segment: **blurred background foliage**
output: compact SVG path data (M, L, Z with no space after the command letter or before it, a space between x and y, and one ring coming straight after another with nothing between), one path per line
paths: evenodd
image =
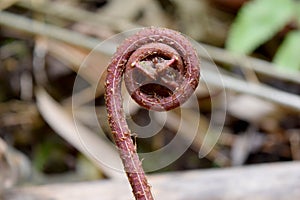
M93 46L117 33L138 27L151 26L161 26L177 30L191 37L203 46L217 65L225 80L228 110L226 116L225 126L217 143L206 157L199 159L198 154L211 117L211 98L220 99L220 86L213 84L213 79L208 82L214 88L212 98L205 83L201 82L197 95L201 113L198 134L192 145L179 159L160 171L171 171L241 165L269 162L300 160L300 81L299 70L300 66L299 1L287 0L184 0L17 0L1 0L0 5L0 116L0 188L5 189L17 184L44 184L48 183L90 180L116 177L115 172L98 165L78 141L74 140L74 132L72 100L73 87L79 68ZM81 131L91 138L96 134L99 141L111 141L104 105L103 89L104 81L97 76L104 71L111 56L98 52L91 58L85 71L80 74L79 80L90 86L75 94L78 101L74 108L79 114ZM165 146L177 133L176 128L167 125L151 138L137 140L138 152L149 152ZM130 112L128 117L138 124L144 126L150 123L149 111L135 106ZM98 150L106 153L108 161L115 162L116 153L114 148L107 147L103 144L97 146ZM98 118L94 121L89 102L94 99ZM143 161L146 168L164 159L164 157ZM210 62L209 58L198 52L203 63ZM188 135L188 131L181 135L183 143ZM279 70L271 61L283 67L284 71ZM180 113L175 110L174 115L180 118ZM239 55L231 52L247 54L251 56ZM189 108L192 114L187 117L193 117L193 108ZM286 69L295 70L290 73Z
M300 12L300 2L292 0L277 0L273 1L265 0L261 1L257 0L249 3L242 7L234 21L234 23L230 31L227 41L227 48L230 50L246 54L252 53L255 49L270 40L276 36L283 41L278 44L273 60L277 65L279 67L285 70L300 70L300 59L298 55L300 40L300 33L298 29L300 22L299 14Z

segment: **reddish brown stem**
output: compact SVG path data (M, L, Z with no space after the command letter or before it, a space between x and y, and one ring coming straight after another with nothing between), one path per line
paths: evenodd
M128 91L132 97L137 103L146 108L160 111L173 109L183 103L190 97L197 86L199 81L199 60L196 52L188 40L178 32L163 28L156 28L152 27L143 29L139 32L126 40L119 46L110 63L107 70L106 87L106 103L110 127L116 144L135 197L138 200L152 200L153 198L151 191L131 137L131 133L128 127L122 105L121 88L122 76L125 71L125 83Z

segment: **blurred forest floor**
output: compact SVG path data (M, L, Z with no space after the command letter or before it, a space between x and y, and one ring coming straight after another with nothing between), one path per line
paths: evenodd
M231 25L239 8L246 1L238 1L204 0L73 0L0 0L0 165L0 191L18 184L44 184L54 182L68 182L118 177L118 173L96 162L93 157L74 136L77 127L87 139L94 141L93 152L105 152L107 162L119 165L118 155L110 142L110 131L108 127L103 94L104 89L103 74L112 53L109 48L101 47L89 55L92 49L101 42L118 33L135 28L151 26L160 26L177 30L196 40L203 48L198 50L203 67L202 74L209 74L196 91L198 103L201 111L198 130L190 130L190 123L197 119L193 106L189 107L185 113L181 113L177 110L171 112L173 117L168 118L162 129L154 137L137 139L138 152L151 152L168 144L177 133L183 142L190 139L190 132L197 132L190 147L181 157L158 172L244 165L259 163L300 160L300 72L287 73L276 70L270 61L280 42L278 35L257 49L250 57L236 55L223 48ZM226 89L226 103L227 109L224 127L220 136L211 151L200 160L198 154L201 148L210 149L203 143L212 115L212 102L223 101L222 87ZM125 93L125 102L129 102L128 117L133 120L129 121L145 127L152 120L160 121L159 115L150 116L149 112L131 103ZM217 81L218 75L208 71L214 60L223 78L223 85ZM150 168L165 157L144 161L145 168ZM182 132L178 132L177 121L185 118L186 127ZM75 81L82 83L86 87L74 89ZM79 70L86 56L90 57L85 63L85 70ZM76 127L72 120L76 116Z

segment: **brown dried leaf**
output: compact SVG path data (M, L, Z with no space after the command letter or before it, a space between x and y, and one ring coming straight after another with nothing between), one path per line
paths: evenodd
M117 152L115 148L111 145L110 145L99 136L98 136L82 125L77 120L75 124L75 122L71 115L65 111L63 107L62 107L50 97L44 89L40 88L36 90L37 105L40 112L43 117L46 121L53 129L58 134L71 144L87 157L99 167L103 170L106 175L112 178L125 178L124 174L112 168L123 169L121 161ZM90 146L85 146L84 144L88 144Z

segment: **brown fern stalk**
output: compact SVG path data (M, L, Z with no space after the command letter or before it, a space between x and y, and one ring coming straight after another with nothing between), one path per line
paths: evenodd
M107 69L106 86L106 103L110 127L121 158L136 200L151 200L153 199L148 182L137 153L136 148L131 138L131 132L128 127L123 109L122 102L121 89L122 77L124 73L126 87L131 96L137 103L146 108L158 111L170 110L184 103L192 94L198 85L200 73L199 62L196 52L189 41L184 36L177 32L169 29L152 27L143 29L139 32L125 40L118 48L111 61Z

